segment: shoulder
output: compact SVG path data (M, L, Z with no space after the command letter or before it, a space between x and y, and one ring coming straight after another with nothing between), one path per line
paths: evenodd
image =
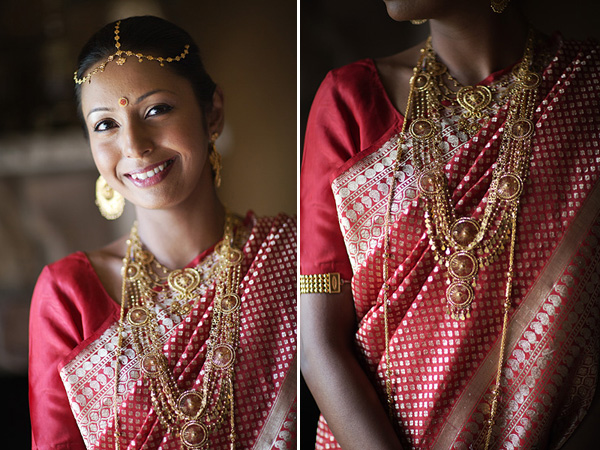
M600 120L600 110L598 102L600 95L600 60L599 55L600 47L596 41L591 39L583 40L564 39L558 32L548 39L550 51L548 57L550 61L545 66L543 77L553 102L551 105L553 110L561 108L569 112L570 116L581 115L581 120L575 125L587 127L593 123L592 131L597 132L597 124Z
M292 216L282 213L272 216L256 216L254 212L249 211L246 217L246 222L251 229L249 241L252 252L257 256L266 254L279 255L286 255L286 260L289 260L291 264L295 264L296 258L296 245L297 239L296 218Z
M377 80L378 75L374 60L369 58L357 61L347 65L333 69L327 75L323 83L324 86L331 86L332 89L345 90L360 89L360 87L365 86Z
M330 71L322 83L313 101L307 124L305 139L305 150L315 149L317 159L314 163L326 166L338 167L340 161L346 161L355 154L371 146L373 142L396 129L401 121L401 116L391 101L381 79L374 61L369 58Z
M249 212L247 218L251 219L251 232L245 250L250 262L247 273L248 283L260 292L261 287L280 294L289 301L294 301L296 292L297 251L296 242L296 221L294 217L282 213L274 216L257 217L253 212Z
M592 78L597 81L600 77L598 70L600 66L600 46L598 42L593 39L580 40L570 39L565 39L560 33L556 32L548 39L548 46L552 49L550 53L554 56L547 69L550 69L550 76L560 77L565 78L579 75L579 78Z
M555 42L557 42L564 54L573 57L579 56L588 59L594 59L595 62L598 62L598 54L600 49L600 45L596 40L591 38L581 40L564 38L560 33L556 33L550 38Z
M287 230L295 232L296 226L296 216L291 216L285 213L279 213L279 214L272 216L256 217L256 221L257 225L261 227L270 229L271 231L278 230Z
M77 252L44 267L38 279L33 293L30 310L30 332L37 331L36 336L46 335L47 339L51 333L58 333L73 346L82 339L82 326L83 318L88 315L86 311L86 302L91 300L85 290L89 288L92 270L88 260L83 252Z
M373 59L364 59L353 63L331 70L326 76L320 86L315 98L315 102L322 103L335 102L336 108L345 103L353 110L360 109L361 105L365 103L369 103L375 95L382 99L386 98L384 93L375 62Z
M246 218L246 222L252 225L253 232L256 236L260 236L264 239L275 239L295 242L296 238L296 217L283 213L272 216L257 216L253 211L249 211Z
M63 293L67 294L71 291L76 290L93 275L93 270L87 257L83 252L76 252L48 265L44 267L38 279L34 293L34 298L52 293L55 295L59 293Z
M117 309L117 305L108 297L89 260L85 253L77 252L44 267L37 281L32 298L31 307L31 323L34 324L40 321L47 321L54 322L55 326L69 322L75 324L78 329L83 327L88 329L103 321Z

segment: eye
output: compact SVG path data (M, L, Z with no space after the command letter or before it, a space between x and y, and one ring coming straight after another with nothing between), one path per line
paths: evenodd
M111 119L104 119L100 121L94 126L94 132L99 132L106 131L113 128L117 127L117 125L115 121Z
M173 109L173 107L169 105L165 104L160 104L158 105L153 106L147 111L146 116L147 117L156 116L161 115L167 113Z

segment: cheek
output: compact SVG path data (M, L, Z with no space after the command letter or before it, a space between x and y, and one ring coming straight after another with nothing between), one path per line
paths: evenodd
M90 138L90 145L93 159L98 170L107 179L112 178L115 171L116 163L117 162L116 153L109 144L95 142Z
M177 142L177 148L185 149L188 158L203 161L208 155L208 140L202 129L199 127L193 128L189 126L186 126L173 135Z

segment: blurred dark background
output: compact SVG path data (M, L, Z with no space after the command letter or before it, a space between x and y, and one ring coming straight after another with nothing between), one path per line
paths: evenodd
M383 0L301 0L300 5L300 134L302 143L308 115L313 98L321 82L329 70L363 58L375 58L390 55L417 44L428 36L428 24L414 26L408 22L397 23L388 17ZM548 33L558 30L567 38L583 39L591 37L600 42L600 3L594 0L511 0L520 2L529 19L536 28ZM301 450L314 449L315 430L318 410L303 380L301 380Z
M251 2L236 0L226 2L183 0L0 0L0 169L0 380L4 401L0 412L1 448L17 450L31 448L27 396L28 316L30 297L38 275L44 265L77 250L89 250L103 245L128 231L133 220L131 208L116 222L108 222L101 217L94 204L95 179L98 175L76 119L72 78L79 50L91 35L107 22L132 15L155 14L172 21L188 31L199 45L208 71L225 92L226 129L216 145L222 155L224 168L220 195L229 208L242 214L252 208L259 216L281 212L296 214L297 102L297 6L295 1L256 0Z

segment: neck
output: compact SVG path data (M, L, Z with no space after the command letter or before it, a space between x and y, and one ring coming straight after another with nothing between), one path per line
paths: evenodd
M493 13L487 2L475 3L468 11L463 10L446 12L443 17L431 19L430 24L433 48L440 59L448 68L451 75L464 85L472 85L478 83L494 72L514 64L523 56L528 30L528 23L518 8L509 6L502 14Z
M141 208L136 208L139 236L143 244L157 259L160 263L171 269L181 268L185 266L201 253L211 247L222 238L225 221L225 209L212 189L210 194L198 199L193 206L188 204L166 210L149 210Z

